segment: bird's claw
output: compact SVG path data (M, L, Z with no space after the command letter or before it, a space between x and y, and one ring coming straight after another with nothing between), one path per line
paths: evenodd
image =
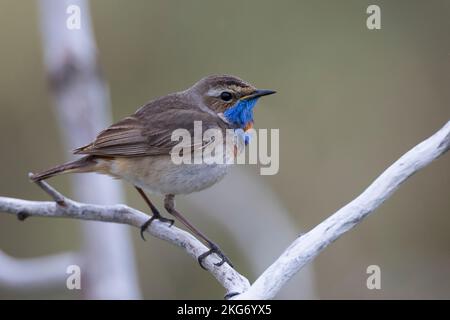
M210 255L214 253L215 254L221 259L219 262L213 264L218 267L224 265L222 264L226 263L232 267L233 267L233 265L228 257L222 252L218 246L213 243L209 243L210 249L204 253L200 255L197 259L201 267L206 270L206 268L203 264L204 259Z
M143 240L146 241L145 236L144 238L144 233L148 228L154 220L159 220L162 222L166 222L170 224L169 227L171 227L174 223L175 221L172 219L166 218L160 215L152 215L152 217L143 224L140 228L140 235Z

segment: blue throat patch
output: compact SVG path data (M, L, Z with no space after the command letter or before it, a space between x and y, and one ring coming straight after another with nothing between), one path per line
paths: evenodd
M238 126L242 132L241 134L244 140L246 146L249 144L251 135L242 131L249 122L253 122L253 109L257 102L259 98L255 98L253 99L245 100L241 100L232 107L225 111L224 115L229 122L233 124Z
M240 128L244 128L248 123L253 121L253 109L257 102L258 98L246 100L239 100L235 105L224 112L224 115L229 122L240 127Z

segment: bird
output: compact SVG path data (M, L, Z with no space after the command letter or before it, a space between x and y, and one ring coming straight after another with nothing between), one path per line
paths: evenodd
M229 75L212 75L202 78L186 90L173 93L154 99L141 107L133 114L124 118L101 131L91 143L75 149L72 153L83 156L76 160L56 166L31 176L31 181L41 181L57 175L69 173L86 173L93 172L108 175L132 184L152 211L152 216L140 228L142 239L143 233L155 219L174 225L174 220L163 217L157 208L148 197L147 193L164 197L164 206L167 212L205 242L208 247L207 251L198 257L199 265L205 269L203 262L206 257L215 253L220 259L215 265L220 266L226 263L233 266L230 260L219 247L185 218L175 207L175 196L200 191L213 185L222 179L230 169L230 163L187 163L175 164L171 157L171 152L178 143L171 138L174 130L183 129L194 135L194 122L201 121L202 130L213 129L223 132L230 130L245 132L252 128L254 121L253 110L259 98L276 93L272 90L262 90L237 77ZM191 142L191 149L204 149L205 144L197 145Z

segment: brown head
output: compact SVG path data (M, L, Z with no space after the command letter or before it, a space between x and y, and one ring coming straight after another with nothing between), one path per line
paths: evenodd
M262 96L275 93L275 91L267 90L259 90L252 85L237 77L228 75L212 75L201 79L188 90L190 94L193 94L200 98L205 105L217 113L223 113L227 110L237 105L239 101L255 99L255 100Z

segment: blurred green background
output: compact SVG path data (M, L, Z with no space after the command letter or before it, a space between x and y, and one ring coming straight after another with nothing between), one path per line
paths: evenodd
M450 1L198 1L96 0L91 3L92 18L102 66L110 86L114 120L128 115L149 99L186 88L205 75L223 73L236 75L260 87L275 89L278 94L260 103L256 111L256 128L280 128L280 172L263 178L289 210L299 229L308 230L355 197L382 171L405 152L441 127L450 117ZM324 251L314 262L319 298L450 298L450 159L448 154L408 180L376 213ZM43 193L27 180L27 172L42 169L65 160L65 152L58 131L44 71L36 1L0 0L0 144L1 150L0 195L30 199L48 199ZM133 230L140 281L145 298L201 298L209 295L220 297L223 289L182 252L159 240L141 241L137 231ZM16 257L31 257L80 248L79 222L60 219L30 219L21 224L14 216L0 214L0 249ZM62 288L28 293L0 288L0 298L79 298L78 294ZM369 4L381 5L382 30L371 31L366 28L366 9ZM381 266L382 290L366 289L366 267L372 264ZM145 211L145 206L130 186L126 186L129 205ZM52 184L67 195L71 194L67 177L53 179ZM191 217L207 233L218 228ZM214 238L225 245L231 241L223 231ZM229 255L239 257L239 247ZM245 212L252 212L252 203L248 203ZM231 189L227 197L239 197ZM238 263L246 271L244 259ZM249 273L251 281L258 275ZM149 271L160 271L157 276Z

